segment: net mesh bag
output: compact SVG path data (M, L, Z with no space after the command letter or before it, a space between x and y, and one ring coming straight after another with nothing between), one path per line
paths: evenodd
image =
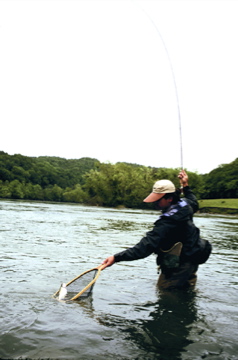
M90 286L90 284L94 279L98 271L99 270L95 269L84 274L68 283L66 287L67 289L67 293L63 300L65 301L70 300L75 297L77 297L77 299L86 298L91 294L95 282L93 282ZM59 295L60 289L57 293L57 297ZM76 296L80 293L81 293L79 297Z

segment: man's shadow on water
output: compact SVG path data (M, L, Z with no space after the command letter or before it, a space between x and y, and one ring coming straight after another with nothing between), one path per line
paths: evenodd
M114 327L122 333L125 340L130 341L139 349L143 352L147 354L146 359L151 359L174 360L181 359L181 353L184 352L186 347L192 342L189 338L190 331L193 323L197 320L197 311L195 301L197 293L193 290L175 290L171 291L160 291L158 294L158 301L155 303L149 303L140 306L154 309L149 314L146 320L142 319L129 320L125 318L111 315L105 315L105 317L100 317L100 322L109 327Z

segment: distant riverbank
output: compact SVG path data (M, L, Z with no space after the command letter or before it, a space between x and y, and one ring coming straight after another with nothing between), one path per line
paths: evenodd
M222 214L233 215L238 215L238 199L202 199L204 200L199 200L199 209L200 213Z
M205 199L197 201L199 202L199 213L217 214L228 215L237 215L238 217L238 199ZM9 199L0 199L2 201L13 201L11 202L17 201L22 202L49 203L56 204L58 203L71 205L76 203L66 202L44 201L37 200ZM122 205L117 207L117 209L126 209L126 207ZM82 204L80 205L84 205L86 206L87 204L80 203Z

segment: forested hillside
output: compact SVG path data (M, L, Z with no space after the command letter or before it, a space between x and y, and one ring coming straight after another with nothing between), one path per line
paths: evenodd
M204 182L205 186L204 191L203 198L215 198L213 199L222 198L238 198L238 158L231 163L222 165L217 168L213 170L208 174L204 175Z
M38 200L68 202L73 202L106 206L118 206L122 205L127 207L138 208L144 207L142 200L146 197L151 190L153 184L156 180L167 178L174 182L177 187L179 187L179 182L177 176L179 169L159 168L146 167L138 164L119 163L115 164L106 163L101 163L96 159L89 158L73 159L67 159L56 157L29 157L18 154L10 155L2 151L0 153L0 198ZM212 198L238 198L238 158L235 161L229 164L223 165L206 175L201 175L188 171L190 184L197 197L201 199Z

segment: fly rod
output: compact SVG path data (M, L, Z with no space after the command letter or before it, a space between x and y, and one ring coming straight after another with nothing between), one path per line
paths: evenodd
M154 27L158 34L165 50L169 63L173 80L175 92L176 100L177 104L178 120L179 129L180 147L180 162L181 168L183 171L183 153L182 134L182 127L180 110L179 99L177 87L174 70L173 68L171 59L167 48L164 40L158 28L153 20L147 12L143 9L141 9L145 14L148 18Z

